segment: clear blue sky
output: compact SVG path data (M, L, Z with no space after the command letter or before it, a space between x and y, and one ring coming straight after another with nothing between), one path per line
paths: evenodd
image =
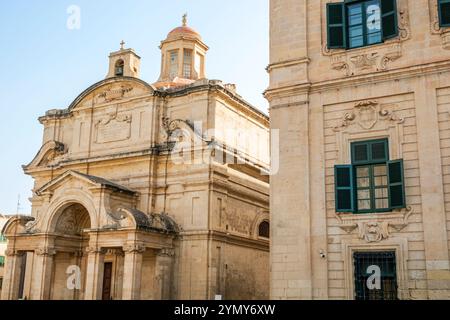
M125 1L111 0L57 0L16 0L3 2L0 14L0 94L0 213L16 213L17 195L21 196L21 213L30 213L29 200L33 184L32 179L23 173L21 166L30 162L41 146L42 127L36 119L48 109L65 108L86 88L105 77L108 65L108 53L117 50L122 39L142 57L141 78L150 83L156 81L160 68L160 54L158 46L170 30L181 24L181 16L187 11L189 18L189 24L202 34L203 39L210 47L206 65L208 78L237 84L239 93L247 100L262 110L267 111L267 103L261 95L268 85L268 76L265 69L268 63L269 39L268 0L229 0L225 1L209 0L129 0ZM81 30L70 30L65 26L68 18L67 9L71 4L81 7Z

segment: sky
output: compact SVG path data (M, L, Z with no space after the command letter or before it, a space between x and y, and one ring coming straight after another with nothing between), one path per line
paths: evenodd
M126 42L125 46L133 48L141 58L141 78L151 84L158 79L160 68L160 52L158 47L169 31L181 24L181 18L184 13L188 13L188 25L197 30L210 48L206 58L206 70L208 79L218 79L228 83L235 83L239 94L259 109L267 112L267 102L261 95L268 85L268 75L265 70L269 57L269 25L268 0L229 0L225 1L209 0L129 0L125 1L111 0L57 0L16 0L3 2L0 14L0 113L0 213L13 214L17 212L26 214L31 212L30 199L34 181L23 173L22 165L30 163L41 147L43 127L36 119L50 109L65 109L83 90L106 77L109 53L119 49L121 40ZM67 23L72 14L68 10L73 4L80 9L80 29L68 28ZM19 211L17 204L20 195Z

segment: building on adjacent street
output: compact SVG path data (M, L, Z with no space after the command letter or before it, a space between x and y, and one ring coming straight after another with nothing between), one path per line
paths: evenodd
M450 2L445 0L270 0L270 86L265 94L270 103L270 128L280 130L279 157L279 171L271 179L271 298L280 299L450 299L449 241L450 233Z

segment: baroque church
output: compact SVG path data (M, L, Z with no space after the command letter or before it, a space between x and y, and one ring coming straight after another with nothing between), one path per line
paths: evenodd
M107 78L86 89L65 109L47 111L39 120L44 127L42 147L31 162L22 169L34 179L31 216L16 216L8 221L2 231L8 240L1 299L66 300L234 299L268 299L269 293L269 119L266 115L244 100L236 91L237 86L206 78L206 55L208 48L199 33L187 25L185 16L181 27L174 28L161 43L161 76L151 85L140 78L140 58L133 49L125 49L123 41L119 50L110 54Z

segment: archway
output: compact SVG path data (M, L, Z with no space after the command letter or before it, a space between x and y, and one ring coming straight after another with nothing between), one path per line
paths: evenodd
M54 266L52 274L52 282L50 296L51 300L80 300L84 299L87 260L86 253L86 249L89 244L89 235L87 230L91 228L91 221L88 210L82 205L77 203L72 203L61 208L54 217L54 221L51 225L52 230L55 235L55 246L56 252L54 258Z

